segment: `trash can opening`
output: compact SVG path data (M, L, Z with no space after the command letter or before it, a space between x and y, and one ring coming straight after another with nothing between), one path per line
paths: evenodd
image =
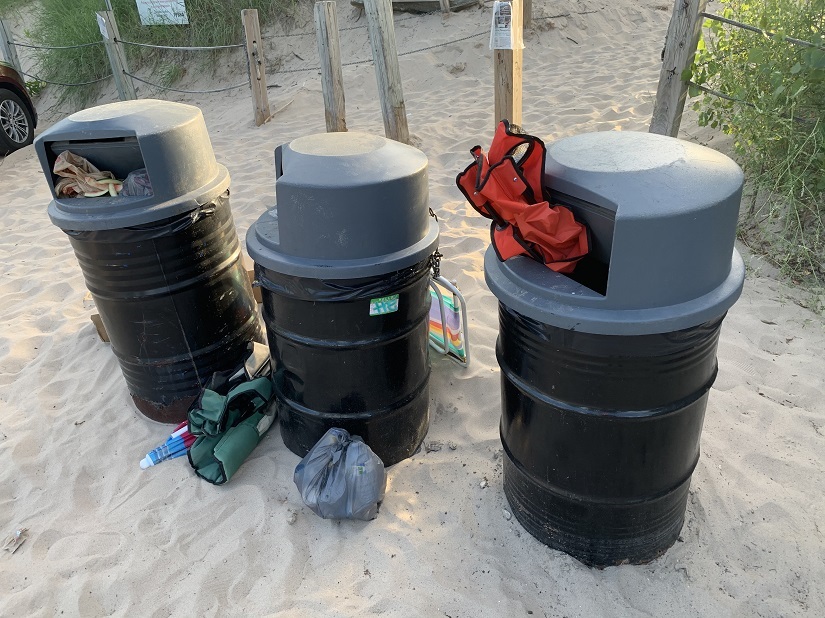
M55 164L59 156L65 152L69 152L86 160L102 172L111 172L115 179L123 181L134 171L145 168L144 158L139 141L135 135L89 140L62 140L45 142L45 152L51 174L50 179L50 187L55 197L60 198L66 195L58 195L57 186L62 177L55 173Z
M559 204L568 208L572 211L576 220L585 224L588 230L590 243L590 252L579 260L573 272L561 274L602 296L606 294L609 274L616 214L614 210L585 201L550 188L550 204Z

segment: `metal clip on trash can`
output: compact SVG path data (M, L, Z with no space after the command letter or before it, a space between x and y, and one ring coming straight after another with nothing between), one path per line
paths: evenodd
M554 202L568 205L592 230L592 254L568 277L521 256L501 263L490 248L485 255L485 278L499 301L500 332L496 348L502 383L501 439L504 447L504 491L517 519L535 538L592 566L648 562L666 551L682 529L691 476L699 456L700 438L708 394L717 372L716 348L723 317L742 292L745 266L734 245L743 177L738 165L717 151L679 140L647 133L601 132L562 139L549 146L544 177Z
M190 404L214 372L231 369L244 360L249 341L261 339L262 334L251 288L240 260L240 249L229 206L229 176L226 168L216 162L201 111L197 107L153 100L141 100L100 106L73 114L40 135L35 143L38 156L53 194L58 179L52 172L57 155L68 150L123 180L132 170L147 169L153 195L82 198L55 197L48 207L49 217L69 238L138 410L151 419L164 422L182 421Z
M429 425L429 377L428 334L430 259L438 244L438 224L429 216L427 158L420 150L381 137L348 132L304 136L275 150L277 207L263 214L247 233L247 249L255 264L256 279L263 289L263 313L275 372L276 400L284 444L295 453L303 457L330 427L339 427L362 437L387 466L413 455L425 436Z

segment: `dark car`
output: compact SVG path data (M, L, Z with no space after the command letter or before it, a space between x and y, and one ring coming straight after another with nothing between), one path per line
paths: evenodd
M32 143L37 122L37 114L34 106L27 92L23 78L11 65L0 61L0 155L7 154Z

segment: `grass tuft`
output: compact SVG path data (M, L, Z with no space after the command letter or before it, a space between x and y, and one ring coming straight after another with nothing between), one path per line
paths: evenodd
M247 8L258 9L262 25L290 15L295 7L295 0L187 0L186 4L190 25L142 26L134 0L111 0L122 40L157 45L180 46L209 46L235 44L243 41L240 11ZM103 0L41 0L30 8L34 11L34 26L24 35L35 44L46 46L66 46L101 41L95 13L106 8ZM111 70L103 45L87 48L64 50L45 50L36 52L37 72L42 79L66 83L86 82L109 74ZM199 66L212 64L223 54L241 54L243 50L228 50L216 52L188 52L198 55L190 60L175 52L125 46L130 69L148 68L157 75L153 81L169 86L182 77L181 62L193 62ZM93 101L101 86L63 88L60 99L82 104ZM28 3L18 0L0 0L0 15L5 7L12 9Z

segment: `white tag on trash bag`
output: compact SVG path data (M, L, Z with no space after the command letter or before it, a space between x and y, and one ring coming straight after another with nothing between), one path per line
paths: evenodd
M377 517L379 505L385 495L386 481L386 472L382 461L359 436L351 436L345 429L331 428L310 450L294 470L294 481L304 502L311 510L324 519L354 519L368 521Z

